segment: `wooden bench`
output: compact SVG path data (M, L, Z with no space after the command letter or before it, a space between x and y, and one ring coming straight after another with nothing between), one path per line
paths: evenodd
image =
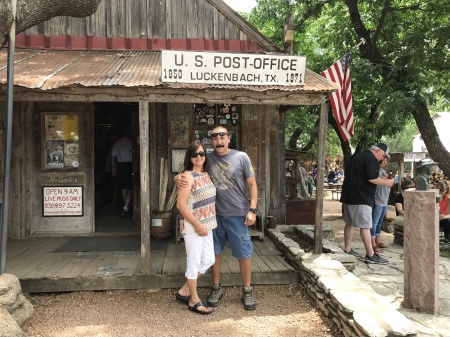
M324 188L330 190L340 190L342 187L342 183L326 183L328 182L324 183Z
M331 191L332 195L332 199L335 200L340 200L341 192L343 191L340 189L336 189L338 190L333 190Z

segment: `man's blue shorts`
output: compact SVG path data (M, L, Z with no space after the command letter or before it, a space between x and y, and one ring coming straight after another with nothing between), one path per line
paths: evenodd
M250 259L252 256L253 248L251 238L249 234L248 227L244 224L246 217L244 216L217 216L217 227L213 231L214 247L215 255L219 255L222 254L227 240L231 249L233 257L240 259Z

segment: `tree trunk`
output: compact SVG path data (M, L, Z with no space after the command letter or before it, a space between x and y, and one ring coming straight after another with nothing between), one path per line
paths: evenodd
M73 0L69 1L53 0L17 0L16 29L16 33L19 33L40 23L57 16L85 17L93 14L96 10L101 0ZM1 46L6 41L9 34L13 18L10 0L0 0L0 26Z
M331 107L328 112L328 122L332 127L338 136L339 138L342 151L344 159L344 167L346 167L349 162L352 155L351 149L348 141L344 141L340 133L339 128L336 121L333 113Z
M297 148L297 143L298 139L302 133L303 131L303 130L299 125L294 131L289 140L289 149L296 150Z
M413 115L415 119L417 125L422 138L423 139L431 158L435 161L439 163L439 167L444 173L448 177L450 177L450 154L445 148L440 139L433 121L431 117L426 104L422 100L418 99L419 104L417 108L413 110Z

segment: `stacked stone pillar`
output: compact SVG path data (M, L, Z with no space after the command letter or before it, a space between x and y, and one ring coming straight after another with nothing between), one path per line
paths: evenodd
M430 190L424 190L408 189L404 194L404 207L405 211L404 224L404 307L415 309L430 314L437 314L439 307L439 230L438 205L437 203L438 191L434 189Z

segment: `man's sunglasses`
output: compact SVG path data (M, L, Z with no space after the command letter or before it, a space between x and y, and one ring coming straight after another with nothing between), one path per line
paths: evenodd
M197 152L191 153L190 157L192 158L196 158L197 156L204 157L205 157L206 153L203 151L199 151L201 152Z
M217 138L218 136L223 137L229 134L225 132L220 132L218 133L213 133L211 134L211 138Z

